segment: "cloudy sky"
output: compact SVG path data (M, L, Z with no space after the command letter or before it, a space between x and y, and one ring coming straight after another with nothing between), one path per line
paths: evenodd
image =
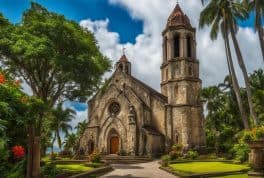
M161 34L165 26L167 18L172 11L176 4L176 0L55 0L35 0L50 10L64 15L69 19L74 20L94 33L100 46L100 50L114 62L120 58L123 46L126 48L126 54L131 62L133 75L159 91L160 75L160 68L162 51L161 46L162 39ZM202 10L202 6L199 0L180 0L180 5L184 11L189 17L193 26L197 28L197 54L200 61L200 74L204 86L214 85L222 81L227 74L227 67L223 41L220 36L216 41L211 41L209 37L210 28L198 29L199 14ZM239 31L237 36L239 40L248 71L251 72L264 66L262 60L257 36L252 28L253 19L252 18L247 21L241 22ZM13 23L17 23L21 20L22 12L30 6L30 0L0 0L0 12ZM76 120L72 122L74 126L80 120L86 119L87 111L87 107L85 104L66 102L65 107L72 107L78 111ZM237 68L240 83L244 84L238 68Z

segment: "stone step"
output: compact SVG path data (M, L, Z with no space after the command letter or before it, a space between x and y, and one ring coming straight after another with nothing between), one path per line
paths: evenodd
M153 160L149 157L131 156L117 156L107 155L102 158L106 163L113 164L118 163L127 164L131 164L142 163L151 161Z

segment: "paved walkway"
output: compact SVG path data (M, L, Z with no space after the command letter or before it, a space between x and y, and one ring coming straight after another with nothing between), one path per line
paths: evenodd
M160 169L159 168L160 164L159 166L158 161L152 161L152 162L136 164L114 164L112 165L114 169L113 171L107 174L100 177L101 178L175 178L177 177L164 171Z

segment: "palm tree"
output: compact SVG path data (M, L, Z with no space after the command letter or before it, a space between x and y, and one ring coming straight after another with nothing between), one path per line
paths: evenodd
M85 131L87 127L88 122L86 121L88 120L84 120L84 121L78 123L78 125L74 128L77 129L77 136L79 136L80 137Z
M65 150L69 150L74 151L76 146L77 140L77 135L73 133L69 134L68 134L65 139L64 144L64 148Z
M232 81L233 87L241 116L244 126L245 130L249 128L249 123L247 118L243 107L242 102L241 96L239 88L240 88L238 82L237 77L235 73L232 56L231 53L229 39L228 35L230 32L231 26L233 25L230 21L230 16L232 20L234 13L236 14L239 12L235 12L240 9L234 8L235 9L229 8L230 4L228 0L211 0L204 10L201 12L200 16L200 20L199 24L200 28L202 28L207 25L211 25L211 29L210 36L213 41L217 38L219 31L220 28L221 30L222 36L224 40L226 53L227 62L230 76ZM205 2L205 0L201 1Z
M68 134L68 130L71 130L72 128L70 124L68 123L75 117L73 116L77 113L73 110L68 108L67 109L63 109L62 104L63 103L58 104L56 108L52 110L52 114L53 116L50 127L54 134L53 140L52 143L53 143L52 146L57 138L58 145L61 150L61 146L62 146L60 133L65 133L66 137ZM52 153L53 151L53 146L52 147Z
M263 59L264 62L264 31L262 25L262 18L264 15L264 1L262 0L244 0L244 2L249 11L254 11L255 13L255 22L254 26L256 31L257 31L259 38L260 45Z

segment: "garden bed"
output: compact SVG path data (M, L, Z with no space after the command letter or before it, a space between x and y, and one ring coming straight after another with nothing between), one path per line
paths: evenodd
M240 164L233 164L229 162L223 161L225 162L219 161L208 161L210 162L204 161L184 161L176 163L175 162L171 163L170 163L168 167L162 167L162 169L173 174L183 177L213 176L230 175L242 174L250 170L249 166L248 165Z

